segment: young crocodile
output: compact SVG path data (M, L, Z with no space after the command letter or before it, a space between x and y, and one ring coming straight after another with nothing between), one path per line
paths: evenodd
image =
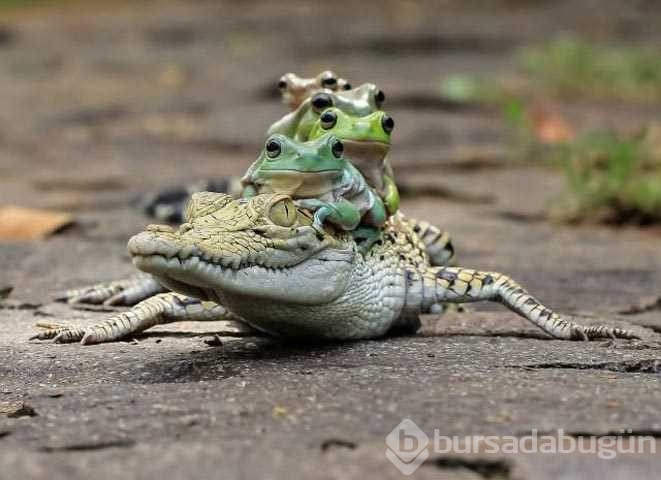
M263 194L250 199L236 200L229 195L204 192L194 195L187 209L187 221L178 228L154 225L132 238L128 246L134 265L174 291L152 297L98 325L88 328L56 328L42 332L32 338L88 344L112 341L144 330L154 325L184 320L238 319L263 332L280 337L312 337L335 340L374 338L399 329L417 329L419 314L433 311L440 302L464 303L486 300L500 302L556 338L572 340L607 338L636 338L631 331L601 325L585 326L568 321L544 306L510 278L502 274L454 267L432 267L419 237L400 214L391 217L370 249L363 253L348 232L327 230L322 237L311 225L312 219L307 212L296 208L291 198L281 194Z

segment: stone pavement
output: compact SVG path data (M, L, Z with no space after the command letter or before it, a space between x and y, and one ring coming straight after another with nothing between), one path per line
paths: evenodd
M407 417L429 435L527 435L532 431L606 436L626 428L661 441L660 391L661 274L660 231L552 225L542 218L546 203L564 188L560 171L508 162L500 115L489 109L449 104L438 97L438 84L445 74L460 72L496 74L512 70L512 49L562 30L652 44L659 40L651 1L627 8L616 2L501 2L485 9L471 2L384 2L313 4L301 1L283 4L228 2L154 2L143 7L103 5L0 16L0 203L73 211L79 224L44 241L0 243L0 285L15 288L0 306L0 478L399 478L403 475L386 459L386 436ZM285 111L271 87L283 71L312 73L330 66L356 83L375 80L388 94L386 106L397 122L392 158L399 177L414 189L434 185L442 194L405 197L404 211L451 230L462 266L502 271L513 276L550 306L587 322L606 321L638 330L643 341L580 343L555 341L498 306L474 306L467 313L426 318L419 336L332 345L285 345L261 338L213 337L224 325L183 323L154 329L133 341L86 347L28 342L37 322L99 322L109 309L81 309L51 302L48 295L65 288L120 278L133 272L125 247L126 239L149 221L129 205L137 193L200 178L241 173L255 157L267 126ZM465 479L657 478L660 455L623 454L606 461L593 454L439 454L431 453L413 477ZM658 106L608 104L581 100L563 108L576 123L634 126L658 115Z

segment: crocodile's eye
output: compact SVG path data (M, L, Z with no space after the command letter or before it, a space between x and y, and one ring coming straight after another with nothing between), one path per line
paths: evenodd
M287 89L288 85L288 84L284 77L283 77L278 81L277 86L278 88L281 92Z
M350 90L352 89L352 85L351 84L347 82L348 83L345 83L342 87L343 90Z
M297 211L293 201L289 198L285 198L272 205L269 211L269 217L274 224L284 227L291 227L296 222L297 216Z
M394 121L391 117L386 114L384 114L381 120L381 124L384 131L388 134L390 134L393 130L395 125Z
M333 102L331 98L328 94L324 93L317 93L312 97L311 102L314 111L319 114L324 110L328 108L333 106Z
M383 91L381 90L377 90L374 97L375 102L376 106L380 109L383 104L385 100L385 95Z
M269 158L275 158L280 155L282 148L281 143L277 140L271 139L266 142L265 146L266 154Z
M327 130L335 126L337 122L337 114L331 111L324 111L320 117L320 124L323 129Z
M336 158L341 158L343 154L344 150L344 146L340 140L336 139L335 139L332 144L331 146L331 150L333 154Z

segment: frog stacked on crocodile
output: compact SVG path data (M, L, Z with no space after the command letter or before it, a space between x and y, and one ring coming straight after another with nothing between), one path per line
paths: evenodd
M128 248L134 264L142 273L131 278L63 292L58 299L68 302L132 306L93 326L51 326L31 338L62 343L101 343L130 337L155 325L185 320L234 322L239 329L282 338L311 338L337 340L373 338L396 332L414 333L420 327L420 314L442 312L445 305L482 301L499 302L557 339L575 340L637 338L633 332L616 327L577 324L550 310L507 275L453 266L454 251L448 234L427 222L406 218L399 210L399 195L388 155L394 120L382 110L386 95L370 82L354 88L333 72L325 71L313 78L302 78L288 72L277 84L291 111L269 128L262 151L242 178L205 183L208 191L190 192L193 187L171 190L150 200L147 211L161 220L176 220L180 225L152 225L130 239Z

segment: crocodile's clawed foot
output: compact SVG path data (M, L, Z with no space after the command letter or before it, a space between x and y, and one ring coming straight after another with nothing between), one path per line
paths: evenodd
M602 339L640 339L640 337L634 333L628 330L600 325L589 326L575 325L572 330L571 340L584 340L586 341Z
M39 340L43 341L47 340L51 340L55 343L72 343L80 341L87 335L84 329L75 327L58 327L48 329L30 337L30 340Z
M99 284L83 288L66 290L53 296L53 300L60 302L65 302L69 304L93 304L97 305L106 304L107 300L116 302L122 295L124 288L118 285L104 284ZM113 303L110 305L116 305L121 303Z
M67 290L54 296L54 301L62 301L71 304L91 304L113 306L131 306L146 298L165 291L165 289L154 279L150 276L146 275L138 275L131 278L107 283L101 283L82 288Z
M108 298L103 301L103 305L108 306L129 306L135 303L126 289Z
M103 337L105 332L101 329L96 327L85 328L75 327L59 327L48 329L32 336L29 340L38 340L43 341L50 340L54 343L73 343L78 342L84 345L99 343L104 342Z

